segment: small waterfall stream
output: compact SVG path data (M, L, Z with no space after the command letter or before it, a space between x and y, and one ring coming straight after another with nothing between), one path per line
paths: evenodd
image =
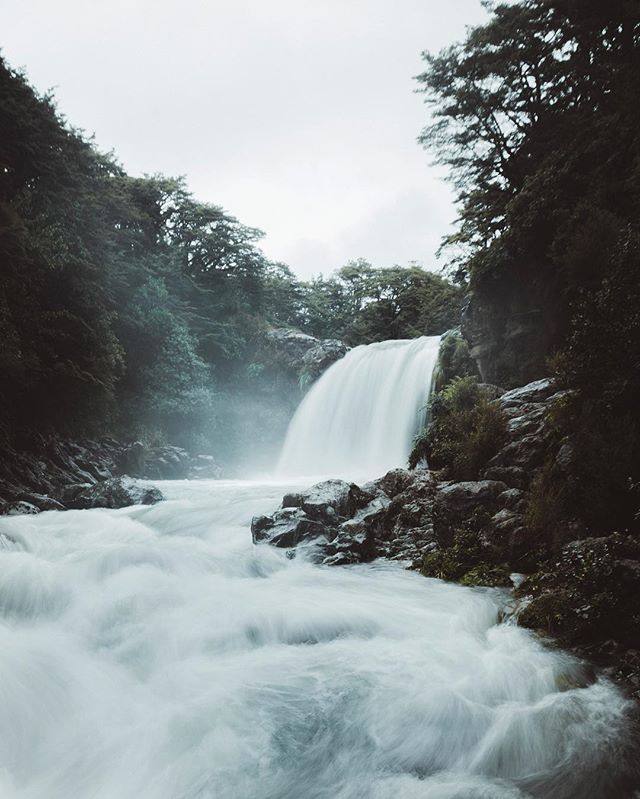
M381 475L392 468L406 465L413 438L424 422L431 380L438 357L440 337L424 337L412 340L389 341L356 347L329 368L313 386L300 405L289 427L278 465L278 474L293 476L322 474L353 479L360 476L372 477Z

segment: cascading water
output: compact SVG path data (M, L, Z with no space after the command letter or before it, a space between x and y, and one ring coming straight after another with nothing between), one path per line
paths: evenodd
M591 681L572 657L544 647L530 632L498 621L510 596L496 589L471 589L424 578L390 562L340 568L322 567L266 545L252 546L249 527L250 516L271 511L285 492L302 487L299 482L184 481L159 484L168 500L152 507L50 513L0 519L0 799L547 799L626 799L637 763L630 745L632 704L607 680ZM350 460L345 449L322 466L341 464L345 470L393 465L404 460L418 407L427 392L435 340L356 350L327 376L337 393L353 375L378 396L380 414L362 410L369 426L380 421L390 424L366 458ZM349 388L349 411L335 412L340 424L356 424L357 390ZM358 443L348 429L336 429L326 441ZM402 448L392 449L391 429L404 435ZM384 358L367 375L366 355ZM389 417L410 416L394 428ZM314 463L303 460L301 469L318 471ZM393 401L391 386L404 393Z
M360 476L379 476L391 468L406 465L414 435L422 425L433 372L438 359L439 337L424 337L412 340L389 341L356 347L328 369L311 389L300 405L290 425L278 465L278 473L285 475L312 475L323 474L354 479Z

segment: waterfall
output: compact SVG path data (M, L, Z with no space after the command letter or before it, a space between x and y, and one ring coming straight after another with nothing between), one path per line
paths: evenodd
M278 465L278 473L288 475L304 475L323 474L348 477L380 475L391 468L406 465L414 437L424 422L432 375L437 361L440 338L436 336L407 340L394 340L356 347L329 368L313 386L298 408L290 424Z

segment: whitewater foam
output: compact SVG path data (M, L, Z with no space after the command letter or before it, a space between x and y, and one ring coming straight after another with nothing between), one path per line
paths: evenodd
M251 515L272 510L291 485L222 481L161 484L168 501L151 507L42 514L0 519L0 533L21 542L20 548L3 551L0 578L0 794L5 799L332 799L512 799L532 796L565 799L623 797L629 702L606 680L588 685L577 662L561 652L546 649L527 631L498 622L504 594L496 590L474 590L423 578L386 562L340 569L320 567L268 546L252 546L248 526Z

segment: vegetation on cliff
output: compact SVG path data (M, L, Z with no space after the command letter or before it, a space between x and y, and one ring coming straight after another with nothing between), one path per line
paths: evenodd
M561 0L522 0L516 3L492 4L489 23L470 31L465 41L435 55L425 53L426 69L417 79L434 116L421 138L450 168L459 201L460 223L448 242L457 276L469 281L472 293L466 331L484 378L508 388L554 370L561 386L574 389L557 418L556 435L568 445L564 455L571 463L558 490L558 470L550 463L537 482L533 516L562 525L578 520L592 534L637 526L640 495L640 431L636 414L640 401L640 118L640 3L636 0L572 3Z
M5 445L24 446L34 434L97 435L103 432L155 442L169 441L210 451L226 462L280 435L297 397L297 381L288 382L277 371L262 343L269 327L293 326L313 335L342 337L351 344L445 330L458 318L462 294L456 286L417 267L378 269L360 261L349 265L332 277L303 284L283 265L270 262L259 249L260 232L242 224L219 207L196 201L182 180L158 176L130 177L111 155L105 155L60 116L51 96L38 97L25 78L0 59L0 330L3 345L0 354L0 439Z

